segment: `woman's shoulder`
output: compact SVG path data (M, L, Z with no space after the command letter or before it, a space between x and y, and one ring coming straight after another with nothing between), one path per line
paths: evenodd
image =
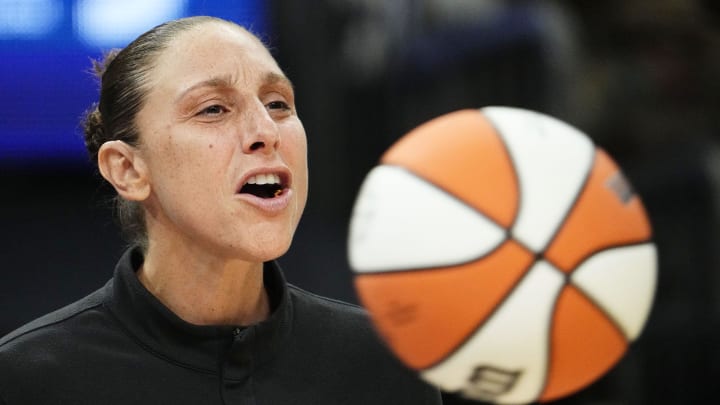
M19 363L32 364L27 360L35 357L42 358L47 354L43 353L47 348L60 349L63 344L79 344L75 338L83 328L83 325L91 325L87 318L96 318L101 311L101 307L105 298L105 289L101 289L73 303L35 319L0 338L0 364L5 366L14 359L18 359Z

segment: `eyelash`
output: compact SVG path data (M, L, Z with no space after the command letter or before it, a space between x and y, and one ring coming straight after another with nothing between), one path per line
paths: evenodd
M290 110L290 107L288 103L284 101L276 100L277 101L272 101L265 105L270 109L273 109Z
M206 107L197 114L200 115L210 115L214 116L219 115L223 113L228 112L228 109L221 105L217 104ZM211 112L211 110L216 110L218 111Z
M229 112L229 109L222 105L218 104L214 104L207 107L201 110L196 114L199 116L218 116L223 114ZM277 101L272 101L266 104L266 106L269 110L273 110L290 111L291 109L288 103L284 101L280 100L275 100Z

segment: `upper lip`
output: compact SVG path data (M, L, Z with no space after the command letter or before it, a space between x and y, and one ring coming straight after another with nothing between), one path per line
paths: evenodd
M291 185L291 181L292 177L289 170L283 166L278 166L274 167L260 167L247 171L242 177L238 183L236 187L236 192L240 192L242 188L248 181L251 177L256 176L262 174L274 174L278 176L280 180L280 184L283 189L289 188Z

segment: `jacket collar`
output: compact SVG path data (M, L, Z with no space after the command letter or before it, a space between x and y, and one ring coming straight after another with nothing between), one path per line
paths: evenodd
M272 313L268 319L260 323L246 327L237 327L230 325L214 325L202 326L191 324L181 319L166 307L141 284L136 275L144 259L139 248L132 248L125 252L116 266L113 279L107 286L109 297L107 305L124 329L146 350L173 363L207 372L217 373L222 367L227 378L243 378L250 368L258 367L271 359L278 349L289 336L293 312L286 281L278 264L274 261L264 263L264 282L270 301Z

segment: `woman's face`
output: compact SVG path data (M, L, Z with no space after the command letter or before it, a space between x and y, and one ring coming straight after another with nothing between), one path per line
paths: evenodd
M202 24L180 34L159 57L149 75L148 92L136 122L140 135L139 155L144 163L150 186L150 195L144 202L148 224L150 248L159 243L178 248L199 248L216 255L256 262L270 260L283 254L288 248L306 202L308 187L305 132L296 112L292 86L264 46L254 37L238 28L227 24L211 22Z

